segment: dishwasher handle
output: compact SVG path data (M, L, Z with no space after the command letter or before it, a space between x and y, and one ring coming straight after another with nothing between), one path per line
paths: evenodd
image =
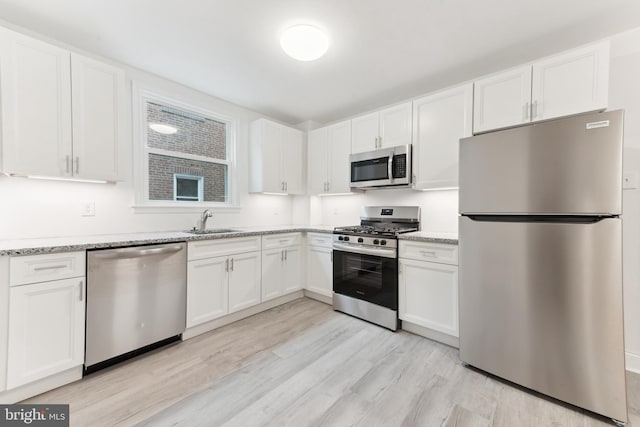
M106 251L102 253L98 253L93 256L99 259L126 259L137 258L147 256L175 253L184 249L184 244L168 246L153 248L128 248Z

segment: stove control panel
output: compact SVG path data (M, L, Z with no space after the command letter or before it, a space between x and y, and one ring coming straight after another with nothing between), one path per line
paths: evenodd
M334 234L333 239L334 242L347 243L352 246L384 246L390 248L397 248L397 239L392 238L380 239L379 237L357 236L340 235Z

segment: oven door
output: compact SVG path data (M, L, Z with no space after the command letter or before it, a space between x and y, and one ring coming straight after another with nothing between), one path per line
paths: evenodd
M398 265L396 257L392 258L333 249L333 292L362 300L394 310L398 308Z

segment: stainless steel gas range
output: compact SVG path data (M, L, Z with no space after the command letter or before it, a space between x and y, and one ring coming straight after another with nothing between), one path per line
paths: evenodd
M336 227L333 232L333 305L335 310L343 312L379 325L394 331L399 328L398 311L398 234L420 230L420 207L410 207L372 206L362 208L360 226Z

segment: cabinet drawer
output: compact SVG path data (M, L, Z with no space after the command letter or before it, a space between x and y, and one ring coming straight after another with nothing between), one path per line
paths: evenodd
M447 264L458 265L458 247L454 245L408 241L399 241L399 257L425 261L429 261Z
M242 237L222 239L217 239L197 241L188 243L188 261L226 255L256 251L261 250L261 240L260 236L252 236L250 237Z
M33 283L77 277L85 276L85 263L86 259L85 251L76 252L36 255L10 257L10 286L16 286Z
M316 246L328 248L332 248L332 234L318 233L307 233L307 241L309 246Z
M262 236L262 245L263 249L268 249L291 246L299 245L301 241L301 233L298 232L294 233L278 234L272 235L268 235Z

